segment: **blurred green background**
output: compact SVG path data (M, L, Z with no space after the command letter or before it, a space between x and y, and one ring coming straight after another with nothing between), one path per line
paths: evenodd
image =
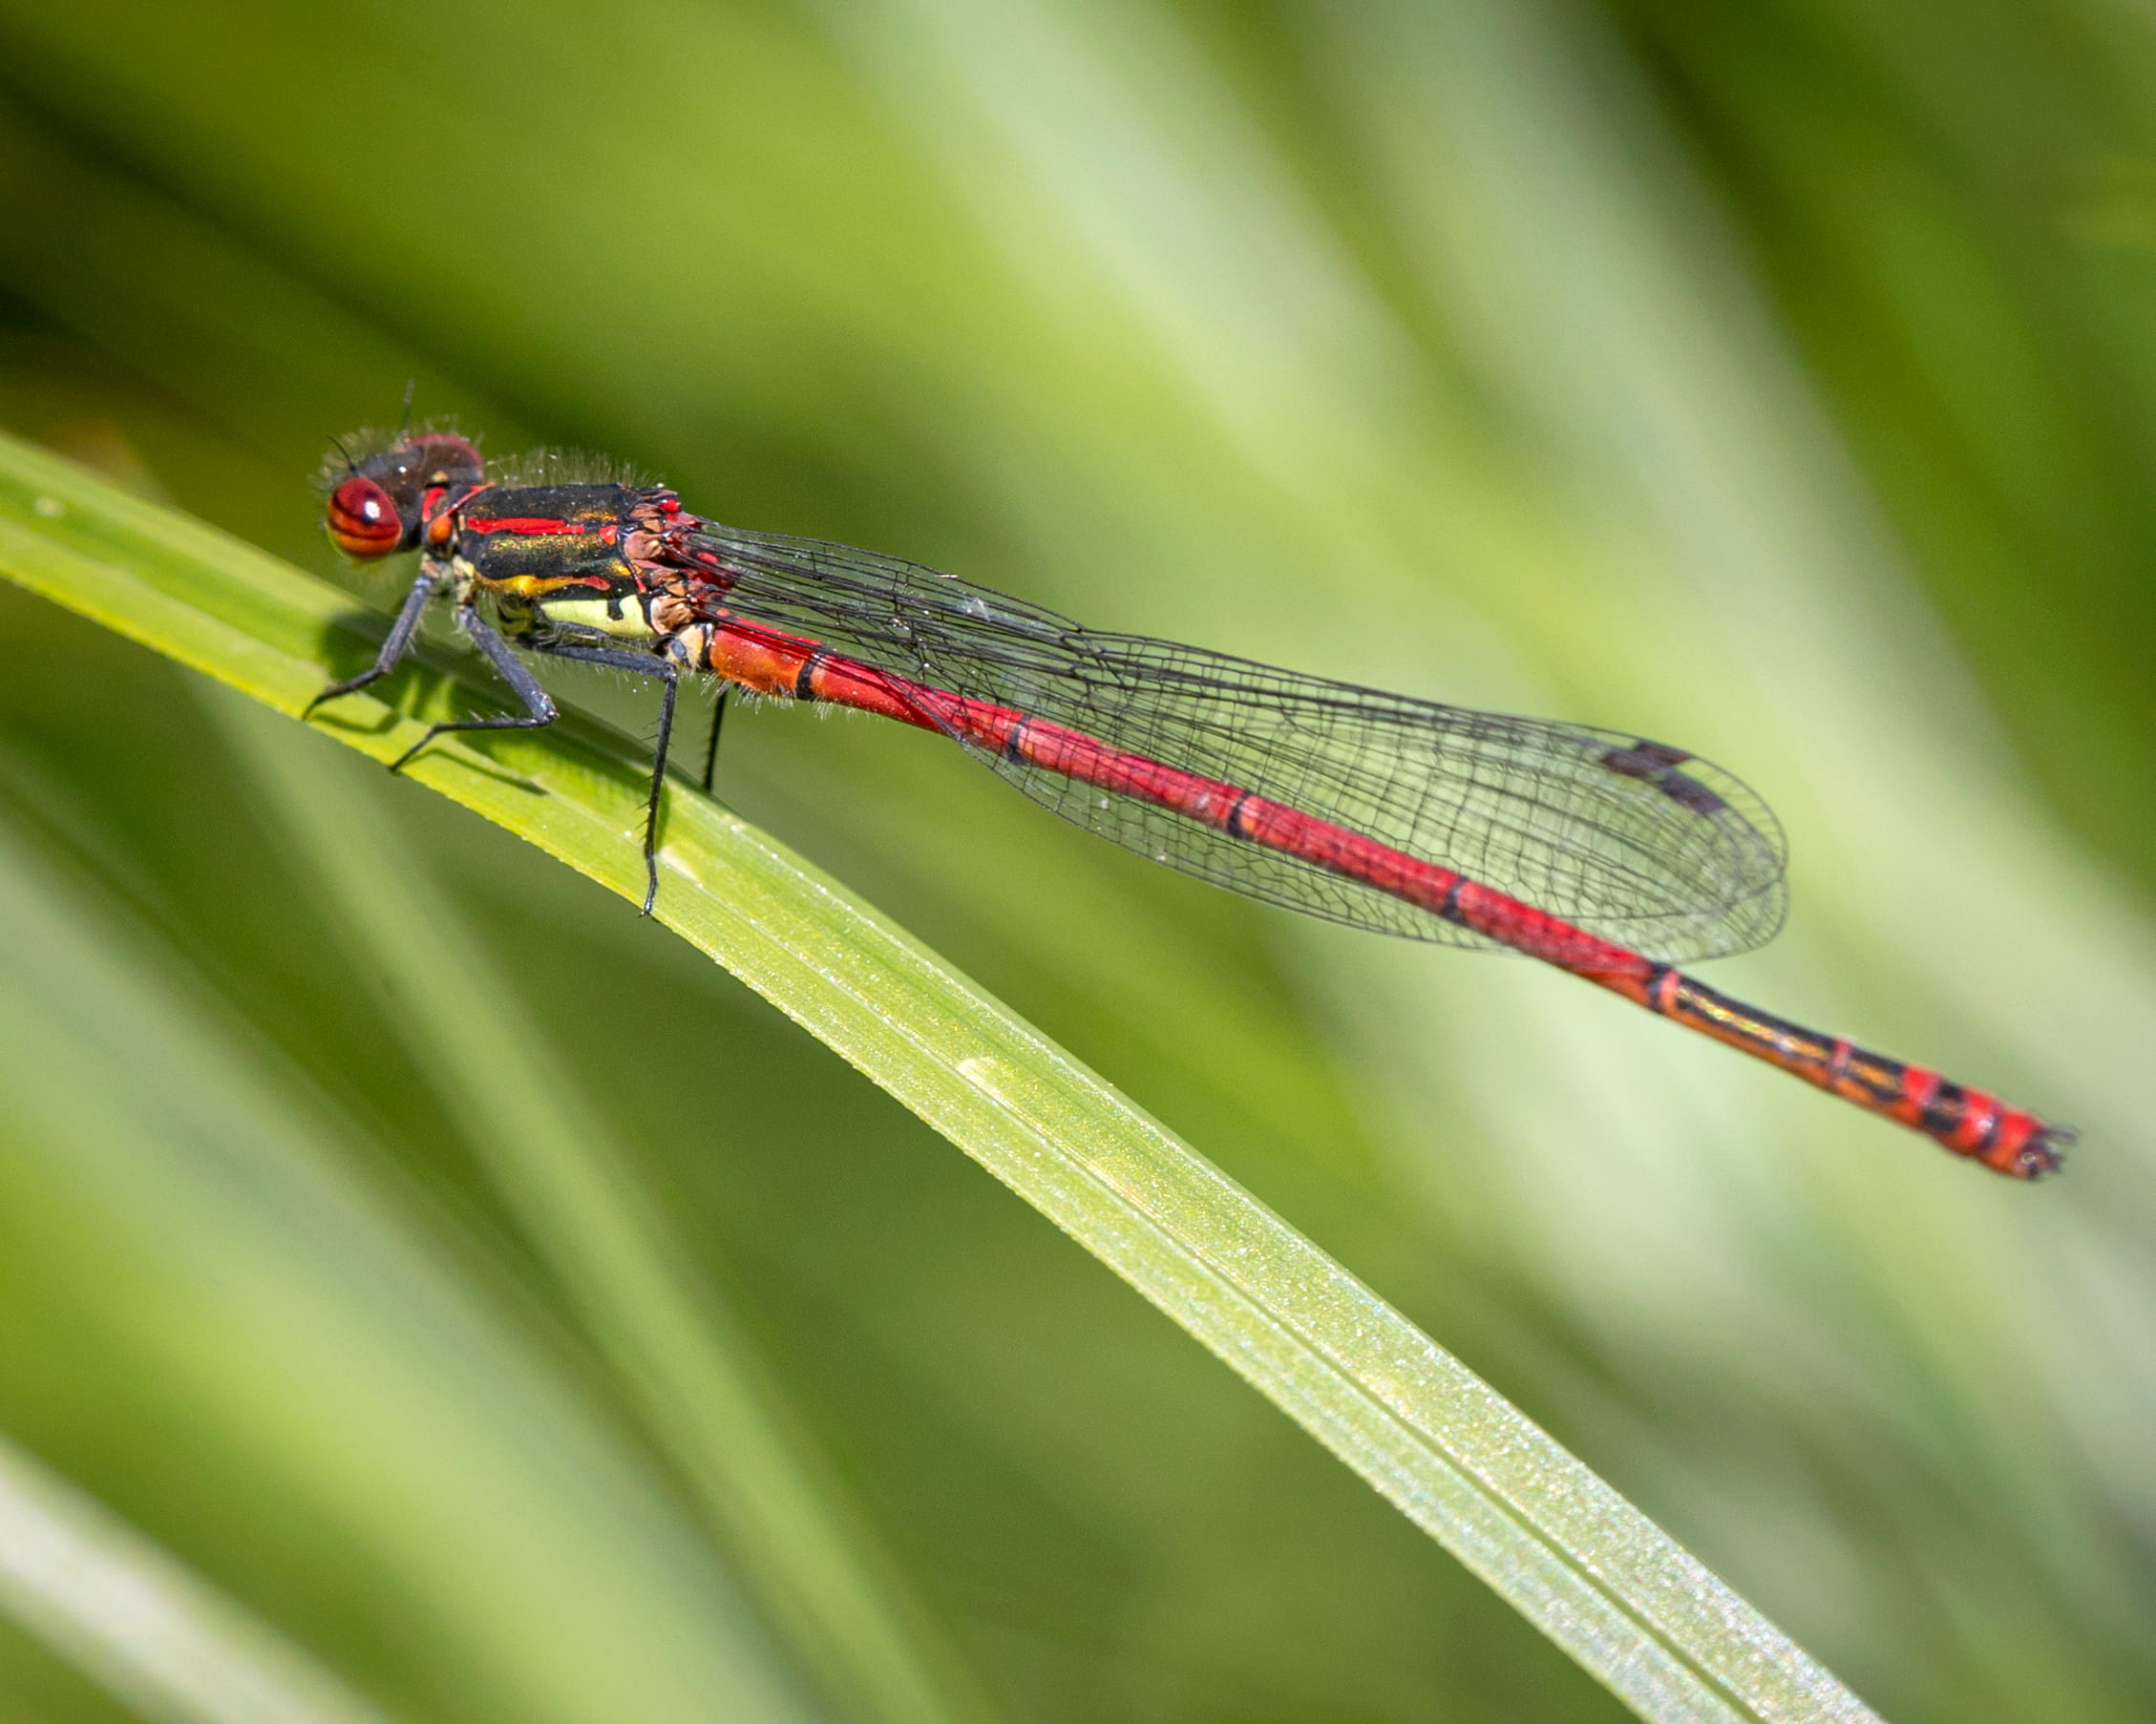
M1110 851L912 732L768 709L732 723L720 790L1026 1013L1406 1310L1896 1720L2134 1720L2156 1711L2156 16L2093 0L901 0L170 7L0 8L0 421L390 603L398 581L339 567L306 483L331 434L394 420L404 385L501 451L548 440L632 458L718 518L896 551L1081 616L1424 695L1640 729L1731 765L1778 808L1796 855L1788 933L1713 980L2082 1125L2067 1177L2019 1189L1552 972L1298 924ZM400 1719L1611 1719L1615 1703L1278 1414L947 1145L664 932L474 818L33 599L0 592L0 1428ZM763 1413L785 1475L858 1585L820 1602L883 1625L915 1701L866 1692L711 1494L564 1267L453 1038L415 1028L354 925L334 847L289 816L297 785L374 834L529 1031L553 1103L586 1123ZM125 1715L32 1633L0 1626L0 1712L40 1721ZM566 695L648 725L636 691L564 673Z

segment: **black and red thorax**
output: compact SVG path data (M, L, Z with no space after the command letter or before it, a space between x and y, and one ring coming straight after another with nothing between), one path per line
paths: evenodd
M723 615L717 601L730 581L719 558L694 536L703 522L683 513L676 494L663 488L601 483L479 487L449 497L422 534L431 557L448 565L466 601L482 593L492 598L511 633L546 629L647 642L655 649L686 658L684 634L699 622Z
M523 487L484 486L444 498L438 515L428 522L424 536L428 553L491 590L529 599L570 589L597 592L636 585L640 563L649 561L651 547L636 542L665 521L658 498L671 495L619 484L581 484ZM632 557L632 546L645 555Z

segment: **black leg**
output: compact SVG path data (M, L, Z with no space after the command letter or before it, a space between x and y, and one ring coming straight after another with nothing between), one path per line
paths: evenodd
M390 674L409 650L427 605L439 589L441 576L430 570L419 576L398 613L371 668L324 689L311 700L301 715L304 721L323 703L363 689Z
M558 708L531 672L516 656L502 637L468 605L457 611L457 620L527 709L523 715L440 722L432 725L421 739L391 765L391 771L398 771L441 733L542 727L557 721Z
M662 709L648 796L644 839L644 851L647 874L647 890L641 913L647 917L654 910L658 886L656 859L656 831L678 693L679 669L672 662L651 654L624 649L538 643L534 649L552 656L599 664L663 681Z
M708 738L705 764L701 782L702 788L707 794L711 793L714 782L716 759L732 683L723 683L720 689L715 706Z

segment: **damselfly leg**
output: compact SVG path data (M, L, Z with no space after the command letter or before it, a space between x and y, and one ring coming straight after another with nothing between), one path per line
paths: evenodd
M423 573L416 580L399 611L370 668L321 691L303 708L302 719L307 718L325 702L362 690L389 675L408 652L429 603L439 590L442 577L433 571Z
M715 777L715 768L720 741L732 684L722 684L715 705L709 732L701 782L701 787L707 795L712 792Z
M657 895L656 835L678 694L679 669L673 662L651 654L624 649L584 646L539 641L533 649L548 655L624 670L636 675L656 678L663 683L661 716L654 746L654 759L646 805L643 847L647 877L647 889L641 914L651 915Z
M391 765L391 773L400 770L440 734L454 732L539 728L555 723L559 715L557 706L530 670L521 662L497 632L468 605L459 608L456 620L526 707L525 713L438 722Z
M558 721L558 705L498 631L467 604L456 611L457 621L523 706L524 712L437 722L391 764L390 770L397 773L441 734L542 728ZM663 685L662 708L644 825L643 849L648 884L641 914L652 915L657 894L656 831L678 695L679 672L674 664L650 653L578 644L541 638L523 642L534 653L597 664L660 680ZM370 670L321 691L302 713L309 716L322 703L360 690L391 672L408 652L426 604L439 588L436 578L428 575L416 582ZM716 724L711 757L706 761L707 783L715 760Z

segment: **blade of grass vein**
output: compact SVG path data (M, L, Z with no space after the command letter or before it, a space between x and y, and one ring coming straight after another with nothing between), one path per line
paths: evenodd
M1630 1504L1419 1331L1127 1101L822 877L730 814L676 788L667 804L661 918L823 1040L1051 1217L1330 1447L1643 1717L1675 1720L1871 1718L1852 1693ZM200 524L138 502L39 451L0 439L0 572L291 714L354 652L334 638L350 603L340 593ZM636 847L638 750L596 725L571 720L550 732L441 746L415 764L412 774L629 897L641 891ZM389 758L418 733L407 718L369 729L322 727L375 758Z
M927 1609L851 1513L716 1292L698 1272L610 1131L545 1058L546 1041L418 858L337 773L321 771L315 744L255 707L221 694L205 703L320 879L356 967L372 981L408 1050L489 1166L497 1188L573 1296L656 1437L702 1504L727 1533L804 1661L862 1715L884 1720L966 1720L993 1715Z
M180 1724L385 1724L384 1714L346 1687L304 1651L29 1455L0 1439L0 1607L108 1692L150 1718Z

